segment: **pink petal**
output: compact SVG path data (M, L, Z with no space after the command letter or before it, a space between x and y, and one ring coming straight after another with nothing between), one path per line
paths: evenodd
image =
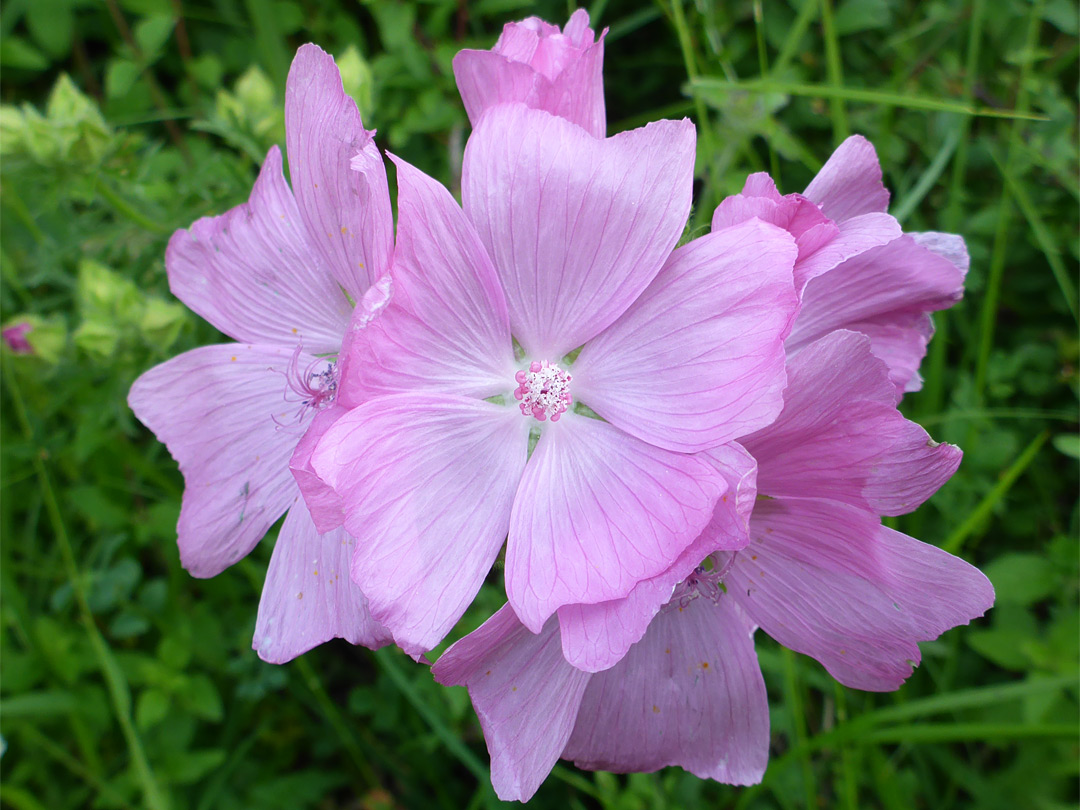
M846 139L834 152L805 190L804 195L820 205L824 213L835 221L840 222L862 214L888 211L889 194L882 182L882 171L874 148L870 142L860 135L853 135Z
M769 497L828 498L861 507L877 514L897 515L912 511L941 487L957 469L962 455L958 447L933 442L922 427L905 419L895 407L895 392L884 363L871 354L870 341L862 334L838 330L799 352L789 363L784 409L774 423L742 441L759 463L758 488Z
M353 372L343 381L344 395L358 402L380 394L424 390L474 396L482 398L512 390L516 371L505 298L491 262L475 231L449 193L440 184L402 160L393 158L398 168L398 239L394 262L394 290L390 305L351 342L348 355Z
M585 671L596 672L608 669L620 661L633 644L642 638L653 618L670 599L675 588L711 554L719 550L735 550L745 547L749 541L749 521L756 495L757 464L747 451L735 442L703 453L702 457L714 466L724 479L725 491L717 502L710 523L666 572L638 583L626 598L594 604L566 605L558 609L563 655L574 666Z
M635 645L618 665L589 679L573 733L563 755L581 768L619 772L649 772L675 764L697 776L745 786L761 781L768 757L769 719L766 691L752 643L752 630L729 596L722 596L716 603L704 598L694 599L681 609L674 602L654 619L642 641Z
M285 349L233 344L201 347L185 353L147 371L134 382L127 400L137 417L165 443L184 476L185 486L177 532L182 565L196 577L212 577L247 555L298 495L288 468L289 458L297 442L300 428L279 426L295 422L297 405L285 402L286 371L294 353Z
M311 464L311 457L318 443L329 428L350 410L342 405L336 404L316 414L296 447L289 462L290 470L300 490L311 520L318 533L324 534L344 525L343 505L340 496L318 476Z
M392 642L391 634L371 617L366 600L358 587L350 580L349 569L354 540L340 528L320 536L301 498L288 511L276 542L261 596L253 643L253 647L264 661L282 664L331 639L342 638L353 644L377 649Z
M908 384L900 369L916 368L925 350L926 325L922 317L925 313L950 307L962 296L963 274L954 262L918 244L911 236L905 235L884 246L870 249L809 282L804 292L802 308L787 343L789 353L836 329L868 330L873 327L895 336L895 328L914 329L916 333L903 340L890 340L888 347L879 350L872 344L876 355L889 361L900 391Z
M507 25L492 51L462 50L454 58L453 67L460 94L474 128L486 110L498 104L519 102L564 118L582 127L595 137L604 138L606 127L602 74L603 58L603 33L596 42L589 24L588 13L579 8L571 17L563 34L557 27L534 18Z
M333 58L312 43L300 47L290 69L286 88L285 111L286 136L291 178L299 209L317 255L342 286L356 300L388 270L393 242L393 223L384 165L372 138L374 133L365 130L355 103L344 91L341 78ZM351 169L351 162L358 154L363 156L361 163Z
M917 641L932 640L949 629L982 615L993 604L993 587L977 569L941 550L880 526L876 516L837 502L777 499L758 503L752 519L753 544L739 554L725 584L752 620L781 644L818 659L835 678L847 686L870 691L888 691L898 688L921 659Z
M498 797L505 801L529 801L556 763L572 731L579 706L590 676L566 664L560 652L556 621L550 620L538 636L527 630L507 605L493 615L484 625L449 648L432 667L432 674L440 684L466 686L482 726L491 758L491 779Z
M562 118L515 104L492 108L470 137L463 162L463 205L488 250L506 292L512 330L530 357L555 361L612 323L651 282L682 233L690 207L695 145L694 127L690 121L662 121L600 141Z
M809 280L830 270L842 262L871 248L888 243L901 235L901 227L894 218L884 213L868 213L849 218L837 223L826 217L817 204L798 193L780 196L772 179L765 172L750 175L741 194L731 196L722 201L712 216L712 230L716 231L756 217L785 229L795 237L799 252L794 271L796 289L801 292Z
M955 234L936 232L912 232L907 234L919 245L950 261L962 275L966 276L970 266L970 258L963 237Z
M187 230L178 230L170 240L165 256L171 291L189 307L221 331L238 341L292 347L302 343L307 352L317 354L338 352L351 307L332 276L315 257L293 196L283 177L280 149L271 147L248 201L219 216L199 219Z
M351 575L367 597L374 617L391 630L398 645L411 654L430 650L440 642L472 600L493 563L506 536L514 493L526 461L528 422L514 409L464 397L405 394L376 398L343 416L323 436L310 460L316 473L342 497L346 530L357 539Z
M791 278L796 249L793 238L783 230L755 219L699 238L675 251L651 285L618 321L584 347L573 367L573 394L610 422L643 440L674 451L695 452L724 443L768 424L780 412L785 379L783 343L795 314L797 299Z
M569 413L560 422L547 426L526 468L514 500L506 558L506 585L508 598L519 618L532 632L539 632L549 616L563 605L600 602L627 596L637 582L664 572L707 524L724 485L719 473L707 462L690 455L674 453L646 444L601 421Z
M846 219L838 225L839 232L835 237L805 255L800 250L800 260L795 264L795 287L802 292L809 280L828 272L842 263L872 248L885 245L901 236L901 227L894 217L884 213L866 213Z

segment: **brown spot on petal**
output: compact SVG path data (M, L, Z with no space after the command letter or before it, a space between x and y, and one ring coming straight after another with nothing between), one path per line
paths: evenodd
M652 708L653 713L660 713L660 710L658 706L654 704Z
M231 359L232 362L234 362L238 359L237 358L236 356L232 356Z
M303 593L301 592L300 591L297 595L297 599L299 600L303 598Z
M342 226L340 230L340 231L342 235L347 234L348 230L346 226Z
M703 669L708 669L710 665L709 664L708 662L703 662L701 666L702 666Z

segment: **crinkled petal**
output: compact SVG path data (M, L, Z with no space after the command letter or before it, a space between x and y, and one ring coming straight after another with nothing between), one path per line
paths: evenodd
M806 255L800 252L800 258L795 267L795 287L801 292L810 280L826 273L851 258L873 248L885 245L901 236L901 228L896 219L885 213L865 213L839 222L837 235Z
M353 644L377 649L392 642L392 635L371 617L366 600L349 575L350 561L355 541L341 528L321 535L313 523L302 498L297 500L287 514L275 545L261 596L253 643L253 647L262 659L271 663L285 663L316 646L335 638L342 638Z
M303 428L296 426L297 404L285 401L286 373L294 352L272 347L229 344L195 348L147 371L134 382L127 401L138 418L166 445L185 478L185 487L177 530L182 565L196 577L212 577L247 555L294 500L298 493L287 464Z
M573 366L573 394L610 422L643 440L674 451L694 452L725 443L768 424L780 412L785 381L784 341L796 312L797 300L791 273L796 256L794 239L786 231L756 219L703 236L676 250L651 285L618 321L584 347Z
M370 132L364 129L356 104L344 91L340 74L332 57L314 44L301 46L291 66L286 87L285 114L287 148L293 189L315 253L355 301L388 270L393 242L393 223L385 167Z
M469 138L463 168L463 205L493 260L507 296L511 328L530 356L554 361L609 326L652 281L681 235L690 207L696 134L691 121L662 121L600 141L562 118L515 103L492 108Z
M283 176L280 149L271 147L247 202L219 216L198 219L189 229L175 232L165 254L171 290L181 301L221 331L238 341L292 347L301 344L312 354L337 353L351 308L332 276L314 255L295 201Z
M618 663L633 644L642 638L652 619L671 598L676 585L687 577L711 554L720 550L738 550L749 544L749 521L755 498L757 465L753 457L735 442L704 452L701 457L713 465L722 476L726 489L717 502L710 523L667 571L637 584L627 597L596 604L579 604L560 607L558 613L564 658L576 667L591 672L608 669Z
M508 599L522 622L534 632L540 631L548 617L563 605L600 602L627 596L637 582L664 572L707 524L725 484L713 465L693 456L675 453L646 444L601 421L569 413L560 422L546 428L529 461L514 500L506 558L506 583Z
M499 104L517 102L546 111L575 123L597 138L603 138L607 129L602 76L604 33L595 42L586 10L578 9L571 17L562 35L557 27L534 19L507 24L494 49L490 51L465 49L456 54L453 63L454 74L466 110L475 128L486 109Z
M471 224L445 188L406 162L393 157L397 166L399 223L394 265L394 291L388 307L351 341L348 356L352 372L343 379L344 397L359 402L381 394L428 390L485 398L514 388L515 363L505 298L493 267Z
M893 382L897 399L904 393L921 390L923 380L918 370L927 352L928 343L934 333L934 326L930 314L921 312L892 313L887 322L875 321L858 322L851 324L849 328L862 333L870 339L872 353L888 366L889 379Z
M862 214L888 211L889 193L883 185L881 168L874 148L870 142L861 135L853 135L846 139L834 152L805 190L804 195L820 205L824 213L835 221L840 222Z
M883 246L868 250L807 283L803 296L802 308L787 343L789 353L837 329L852 329L858 331L866 324L917 329L920 334L925 334L925 327L918 317L924 313L950 307L962 296L963 274L954 262L918 244L911 236L905 235ZM926 344L914 339L893 343L885 359L894 358L890 366L896 379L900 368L917 367ZM898 364L896 351L908 346L918 353L918 357L906 357Z
M758 503L751 524L753 542L737 558L726 579L728 593L734 596L752 620L781 644L818 659L841 684L871 692L898 689L921 659L917 642L934 639L945 631L982 615L993 604L993 589L986 577L971 565L935 547L880 526L877 516L836 502L776 499Z
M374 617L391 630L397 644L411 654L430 650L440 642L472 600L493 563L506 536L512 502L526 460L528 424L517 410L465 397L405 394L376 398L340 418L322 437L310 461L316 473L342 497L346 530L357 539L351 575L367 597Z
M799 352L789 363L784 409L774 423L742 441L759 463L758 486L762 494L774 497L828 498L857 506L877 514L898 515L914 510L942 486L958 468L962 454L957 446L934 443L921 426L905 419L895 406L895 396L886 365L871 353L869 340L862 334L840 330L822 338Z
M449 647L432 668L432 675L441 684L466 686L483 729L491 759L491 779L498 797L505 801L529 801L555 764L570 736L589 675L568 665L561 655L556 621L552 618L538 635L530 632L519 621L508 604L475 631Z
M752 642L752 629L730 597L722 596L716 603L704 598L695 599L681 609L673 604L656 616L644 637L616 667L590 677L572 735L563 756L584 769L620 772L649 772L674 764L698 776L730 784L747 785L761 781L768 757L769 717L766 691Z

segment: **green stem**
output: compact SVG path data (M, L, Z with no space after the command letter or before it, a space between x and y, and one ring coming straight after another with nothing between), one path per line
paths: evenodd
M82 623L89 638L91 647L106 684L111 703L125 739L136 775L144 796L146 806L154 810L167 810L169 805L156 780L147 760L141 740L132 723L130 690L124 676L96 625L87 598L82 577L75 558L41 452L36 452L31 456L49 519L62 555ZM14 406L17 419L29 444L36 445L32 428L16 376L11 371L10 364L3 364L3 376Z
M794 749L799 750L804 749L808 741L808 736L801 691L797 669L797 661L795 653L783 647L782 654L784 665L784 679L786 699L791 715L794 740ZM817 805L818 790L808 749L799 758L806 798L806 807L811 808Z
M838 35L836 31L832 7L832 0L821 0L821 18L825 43L827 75L830 85L838 88L843 87L843 77ZM844 102L842 96L836 96L830 100L830 111L833 124L834 139L837 144L847 138L850 133Z
M99 176L96 180L96 189L100 196L114 208L118 213L145 229L160 234L172 234L172 229L146 216L125 200L115 191Z

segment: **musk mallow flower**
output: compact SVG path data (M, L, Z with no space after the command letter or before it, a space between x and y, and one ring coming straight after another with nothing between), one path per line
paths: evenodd
M802 194L780 195L770 177L762 173L750 175L742 193L725 199L713 213L713 229L757 217L786 228L796 237L800 253L795 269L796 284L803 298L802 311L786 346L791 353L834 330L850 329L869 335L874 354L887 363L899 395L922 387L918 369L934 330L929 313L953 306L961 297L969 258L961 236L932 232L902 234L899 224L886 213L890 196L882 182L882 171L872 144L858 134L843 141Z
M33 330L33 325L28 321L20 321L4 327L0 333L4 342L13 353L18 354L28 355L33 353L33 348L27 336Z
M519 102L536 109L542 109L576 123L598 138L604 138L606 131L606 117L602 79L604 30L597 39L589 24L588 12L579 8L570 17L563 29L534 17L506 25L492 50L463 49L453 59L453 70L463 103L474 128L487 109L502 103Z
M368 313L384 303L393 239L390 202L382 159L352 100L345 93L334 59L313 44L299 49L287 77L285 119L292 188L284 180L280 149L271 148L247 203L174 233L167 250L166 265L173 294L236 342L193 349L146 372L132 386L128 402L140 420L164 442L179 465L186 481L177 531L182 564L196 577L212 577L250 552L281 515L287 512L272 556L260 603L253 646L266 661L283 662L335 636L374 648L390 642L389 633L370 617L363 594L347 575L353 539L340 527L323 533L317 529L290 470L290 461L305 431L341 407L339 355L353 309ZM364 159L364 172L349 168L358 154Z
M754 219L675 248L689 213L695 145L690 121L662 121L603 140L548 112L511 103L488 110L467 143L463 169L463 211L441 186L398 158L399 215L394 272L395 295L383 313L353 340L341 390L362 404L332 424L311 455L312 470L341 497L346 529L357 539L351 570L377 618L408 653L429 650L442 639L472 599L506 540L505 585L511 606L534 633L562 606L622 598L641 580L662 573L706 527L729 486L720 464L700 455L770 422L780 410L784 376L783 342L797 303L792 280L795 241L781 229Z
M528 800L560 756L586 768L638 773L675 764L701 777L741 785L759 782L767 763L769 739L768 704L751 637L756 626L786 646L818 659L841 684L879 692L898 688L919 661L918 644L983 614L993 602L992 586L978 570L954 556L883 526L878 515L909 512L933 493L956 469L960 453L954 446L937 445L895 409L895 388L885 364L872 354L868 337L841 329L809 345L789 362L784 408L775 422L741 441L758 462L756 485L744 478L733 504L718 503L715 519L739 525L749 515L749 543L741 550L708 551L673 590L642 636L609 667L592 673L570 664L558 622L551 618L538 635L527 631L508 606L445 652L432 669L438 682L468 687L491 753L493 786L503 800ZM610 622L616 624L626 605L608 603Z

